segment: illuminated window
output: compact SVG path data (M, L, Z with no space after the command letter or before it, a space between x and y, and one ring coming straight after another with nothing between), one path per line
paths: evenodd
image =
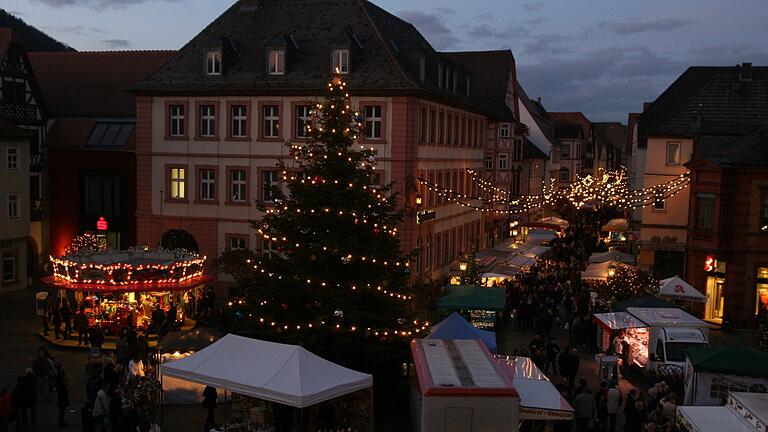
M185 199L186 197L185 193L186 189L186 168L170 168L170 199Z

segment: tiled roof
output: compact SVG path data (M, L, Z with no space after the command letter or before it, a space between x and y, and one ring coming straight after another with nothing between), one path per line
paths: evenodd
M592 124L592 128L596 144L602 144L609 145L619 150L623 150L625 145L627 129L627 127L620 123L616 122L597 122Z
M539 128L548 140L555 144L554 129L554 124L549 114L540 102L531 100L520 83L516 82L515 92L517 95L519 100L535 120Z
M719 122L715 124L703 125L702 133L696 142L691 162L704 160L724 166L768 166L768 120L760 123L752 122Z
M17 127L14 123L4 119L0 119L0 139L5 138L30 137L34 135L34 133Z
M357 95L378 94L426 93L432 96L460 102L484 111L479 102L465 97L466 70L435 50L413 26L365 0L239 0L192 39L166 64L148 78L132 87L135 92L143 94L166 94L255 95L262 94L299 95L320 94L331 76L331 49L342 44L350 48L350 73L344 80ZM295 43L296 48L286 49L286 66L284 75L270 76L267 69L267 49L281 35ZM222 49L223 69L221 76L205 76L203 57L209 49ZM437 87L439 63L459 72L458 93ZM420 80L421 57L425 61L425 81Z
M585 140L591 136L591 122L582 112L551 112L549 113L555 124L555 134L558 139L581 139ZM579 137L575 128L569 126L578 125L580 130Z
M494 111L496 119L504 121L514 121L514 114L507 105L506 101L509 88L510 74L514 74L515 61L512 53L509 49L500 51L466 52L449 52L443 53L451 59L465 66L473 74L470 89L471 96L480 100Z
M694 124L701 119L708 121L744 121L768 118L768 67L753 67L749 65L746 69L742 66L724 67L692 67L687 70L643 112L638 121L638 146L645 146L649 135L669 135L690 136ZM742 72L750 76L748 80L741 80Z
M581 125L575 124L569 124L561 123L555 125L555 137L558 139L582 139L584 135Z
M526 137L525 137L523 141L523 159L526 160L535 159L539 159L548 160L549 156L541 150L532 142Z
M37 52L29 53L34 72L50 114L54 116L123 117L135 117L135 96L126 90L152 73L173 55L173 51L113 51L111 52Z

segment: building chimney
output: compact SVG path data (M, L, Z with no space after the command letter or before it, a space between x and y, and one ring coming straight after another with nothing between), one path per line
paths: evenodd
M750 82L752 79L752 63L748 62L744 62L739 69L739 80L742 82Z

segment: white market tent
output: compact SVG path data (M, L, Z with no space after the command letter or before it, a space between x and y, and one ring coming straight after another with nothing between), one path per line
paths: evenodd
M611 219L608 223L601 227L601 231L614 232L625 232L629 230L628 220L624 218L614 218L616 219Z
M611 313L598 313L594 314L594 318L597 323L606 330L610 332L611 331L634 328L644 328L648 326L638 319L626 312L613 312Z
M614 261L632 265L636 264L635 263L635 257L629 254L616 251L608 251L604 252L595 252L590 255L589 260L590 263L601 263L605 262Z
M507 357L497 356L496 361L501 370L510 381L520 397L520 405L521 419L540 420L570 420L573 416L573 409L531 359L526 357Z
M705 295L693 287L678 276L674 276L660 281L660 288L657 296L672 299L694 301L704 303L707 299Z
M551 230L545 229L529 229L527 235L527 243L531 243L535 245L540 245L541 243L548 242L556 238L557 236L556 232Z
M609 262L595 263L590 263L587 267L581 274L582 280L588 281L590 280L607 281L609 274L609 268L612 266L616 266L617 262L613 261L607 261Z
M521 268L526 268L533 265L538 261L534 258L531 258L524 255L516 255L506 261L505 264L516 267Z
M373 386L372 376L342 367L326 360L298 346L275 343L228 334L217 342L185 358L162 364L161 371L163 375L224 389L239 394L300 408L304 408Z
M569 227L569 222L563 219L553 216L549 216L551 217L545 217L538 222L546 224L555 225L561 228L561 229L565 229Z
M743 432L754 431L754 429L749 428L740 418L734 415L728 407L722 406L713 407L709 406L679 406L677 412L678 422L689 432Z

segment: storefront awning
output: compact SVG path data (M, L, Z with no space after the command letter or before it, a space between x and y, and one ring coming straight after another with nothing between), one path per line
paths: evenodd
M594 314L594 319L596 323L608 331L612 331L617 330L633 328L642 328L647 327L647 325L628 313L624 312L616 312L612 313L602 313Z

